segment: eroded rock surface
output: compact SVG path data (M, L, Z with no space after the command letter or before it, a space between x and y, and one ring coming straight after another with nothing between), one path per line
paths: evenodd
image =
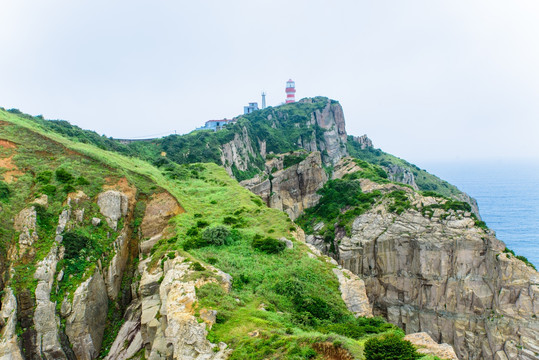
M228 291L230 287L230 276L212 267L207 268L216 274L216 278L209 278L197 277L195 272L191 268L191 263L180 256L164 262L163 267L149 268L148 260L142 261L139 266L139 271L141 278L134 295L135 299L128 309L125 322L112 346L107 359L127 359L144 347L147 359L216 360L226 359L230 352L225 343L213 344L206 339L208 326L211 326L211 315L215 316L215 311L205 310L200 312L206 314L207 319L200 323L195 316L196 288L201 286L210 281L217 282Z
M128 211L128 197L120 191L112 190L108 190L98 195L97 202L100 209L101 214L105 217L110 227L116 230L118 221L120 218L126 216Z
M74 352L78 360L90 360L96 358L101 347L107 317L108 305L107 289L101 273L97 269L92 276L78 287L74 294L71 315L67 318L66 327L66 335L68 336Z
M491 359L503 357L502 353L510 359L536 359L539 352L539 274L521 261L503 252L505 245L491 234L475 226L470 213L438 210L430 216L410 208L399 215L388 212L384 204L380 204L354 220L350 237L344 236L337 240L335 256L340 265L358 275L365 281L367 293L376 315L386 316L389 321L404 329L407 333L426 332L436 341L452 344L460 359ZM407 190L414 206L432 203L434 198L423 197ZM321 240L309 235L306 239L325 251L329 250Z
M340 285L339 288L343 300L350 311L357 317L361 316L366 317L372 317L372 307L367 296L364 281L355 274L348 270L335 268L333 271L337 277Z
M0 321L2 326L0 326L0 360L23 360L23 358L19 346L16 332L17 318L17 302L15 297L11 288L4 289L4 294L2 298L2 304L0 312Z
M304 160L297 164L284 168L283 163L285 155L281 155L267 162L266 167L266 175L262 178L258 176L252 179L244 181L240 184L254 193L260 196L269 206L286 212L293 220L303 213L304 209L314 206L319 200L321 196L316 193L325 183L329 179L322 165L322 159L319 152L313 152L307 156ZM302 152L291 154L298 157Z
M459 360L455 353L454 348L450 345L445 343L441 344L436 343L427 333L423 332L419 333L408 334L403 339L409 341L418 348L418 352L421 354L437 356L438 357L445 360Z

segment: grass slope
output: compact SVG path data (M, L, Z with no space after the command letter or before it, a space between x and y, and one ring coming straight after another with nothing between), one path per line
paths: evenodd
M362 348L366 338L389 332L403 333L381 320L356 320L346 308L340 296L337 280L331 270L334 266L322 259L313 259L307 256L305 245L295 242L294 248L271 254L252 247L256 239L287 237L292 240L293 224L284 213L266 207L259 198L240 186L220 167L214 164L172 165L159 169L140 159L100 149L90 144L72 141L42 127L30 119L0 110L0 137L19 144L13 161L24 171L15 184L6 184L8 195L3 207L10 209L1 213L3 224L43 191L43 186L50 185L56 187L49 209L40 226L45 231L52 231L67 191L66 185L55 177L46 184L40 184L39 176L48 171L64 168L76 179L83 177L89 181L70 185L93 196L98 193L106 177L126 177L144 193L150 194L161 186L177 198L186 211L174 219L178 237L157 243L152 254L155 265L175 250L200 263L200 276L205 276L205 264L213 264L234 277L231 293L227 294L209 284L199 289L200 306L218 310L218 322L208 336L213 341L225 341L235 349L231 359L254 359L267 358L308 359L320 357L310 346L315 342L328 342L336 347L345 347L358 358L362 358ZM233 239L228 245L210 245L198 247L187 252L183 250L187 241L198 238L203 230L224 224L230 228ZM32 276L35 269L31 264L16 268L19 287L35 288ZM44 234L38 245L38 255L32 263L43 257L51 246L51 234ZM16 234L4 234L4 244L15 242ZM7 154L14 149L2 149ZM101 247L106 249L107 244L102 242Z

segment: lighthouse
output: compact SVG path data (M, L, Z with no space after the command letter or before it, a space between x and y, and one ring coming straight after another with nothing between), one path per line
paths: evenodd
M289 79L286 84L286 89L285 89L287 97L286 98L286 103L294 103L295 101L295 95L296 91L295 87L295 83L293 80Z

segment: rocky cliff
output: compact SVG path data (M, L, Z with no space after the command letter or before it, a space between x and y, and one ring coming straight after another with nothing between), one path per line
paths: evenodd
M289 215L292 220L296 219L305 209L313 206L317 203L320 196L316 193L323 185L327 181L328 177L324 169L321 157L319 152L315 152L308 154L300 152L277 156L267 161L265 167L264 173L253 178L242 182L240 184L261 197L269 207L284 211ZM288 158L294 158L298 162L287 167L284 164Z
M367 193L377 191L388 194L399 190L407 200L401 199L406 206L396 211L393 198L381 195L380 200L368 211L354 218L349 233L335 229L335 236L329 244L323 236L309 235L306 240L335 258L345 268L360 276L365 281L366 291L376 313L384 316L391 322L400 326L408 333L425 332L438 342L446 342L453 345L460 359L537 359L539 352L539 273L522 261L504 251L506 246L489 231L476 225L478 220L470 212L455 205L449 206L448 200L421 195L411 189L388 184L379 184L364 178L360 187Z

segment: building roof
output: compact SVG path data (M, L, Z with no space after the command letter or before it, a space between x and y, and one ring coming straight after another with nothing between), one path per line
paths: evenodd
M223 119L219 120L210 120L206 121L206 123L213 122L227 122L236 121L233 119Z

